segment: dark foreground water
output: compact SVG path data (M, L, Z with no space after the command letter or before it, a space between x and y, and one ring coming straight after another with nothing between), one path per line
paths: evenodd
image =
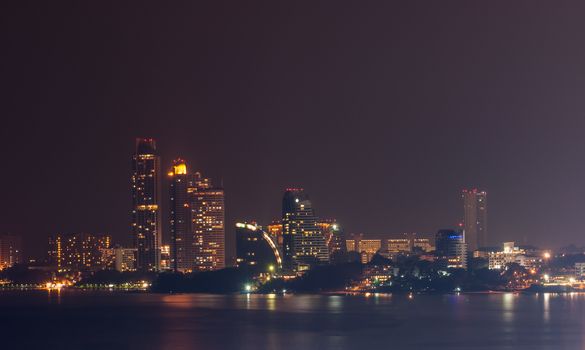
M231 296L201 295L173 295L36 291L32 292L0 292L0 344L2 349L253 349L557 349L585 349L585 295L516 295L512 294L474 295L416 296L411 299L404 295L370 297L352 296L347 297L310 295L304 296L239 295Z

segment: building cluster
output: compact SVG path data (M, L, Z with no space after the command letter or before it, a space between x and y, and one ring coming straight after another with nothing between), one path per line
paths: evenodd
M349 261L359 261L365 265L363 287L381 285L396 277L403 277L397 263L388 263L387 259L394 262L410 257L431 262L442 271L468 268L471 257L484 261L486 268L506 273L511 265L518 266L525 270L512 272L517 278L511 288L523 288L531 285L540 273L545 284L581 283L585 289L585 262L577 261L570 268L554 269L546 263L552 253L527 246L518 246L513 242L505 242L498 248L490 247L487 223L487 192L474 189L464 189L461 194L463 220L456 228L442 229L432 234L417 233L381 234L356 233L346 236L340 224L334 219L324 219L316 215L312 201L302 188L286 188L282 197L280 218L263 226L254 221L237 223L235 229L236 256L233 262L226 261L225 205L224 190L199 172L190 170L186 161L180 158L175 159L163 177L161 160L154 139L137 139L132 160L131 189L131 246L115 245L108 234L75 233L50 235L48 242L48 262L52 270L62 273L90 273L100 270L153 272L168 270L183 273L219 270L234 262L237 267L245 266L278 273L285 278L292 278L316 266ZM0 270L22 262L22 241L18 235L0 234ZM169 193L162 194L162 181L168 181ZM163 207L167 211L168 223L163 223ZM168 235L163 242L163 227L167 228ZM376 264L370 262L379 255L378 261L387 263Z
M287 188L284 193L282 203L282 216L280 220L275 220L265 228L255 223L236 223L236 265L241 266L259 266L263 268L270 266L277 266L288 272L309 270L313 266L328 264L338 255L346 251L345 241L341 227L334 219L322 219L316 216L310 199L303 189L297 188Z
M515 245L515 242L504 242L501 249L487 248L479 249L473 252L475 258L482 258L487 260L489 269L499 270L503 269L508 265L514 263L528 269L536 269L540 264L543 257L547 253L541 251L534 247L528 246L519 246Z
M210 178L205 178L198 172L190 172L185 161L179 158L173 161L172 169L167 173L170 185L170 192L168 196L169 230L170 244L168 248L162 245L162 206L161 184L162 178L160 157L157 152L155 139L137 139L135 153L132 159L133 168L132 181L132 226L135 255L135 269L139 271L157 271L169 269L179 272L188 272L220 269L225 267L225 220L224 189L213 186Z
M488 241L487 218L487 192L474 189L464 189L462 193L463 215L463 221L457 229L440 229L435 235L412 233L373 235L369 234L353 234L345 241L348 252L357 252L360 256L360 262L365 263L371 260L374 255L378 254L392 260L398 256L416 256L425 260L437 261L446 268L467 268L468 257L474 252L483 250Z
M170 190L167 196L163 196L161 192L163 177L161 171L161 161L157 151L155 139L137 139L132 161L131 191L132 201L132 247L113 245L110 236L84 233L58 234L49 236L48 262L60 272L80 272L113 269L120 271L153 271L172 270L180 272L205 271L225 268L225 210L223 189L212 185L211 179L205 178L198 172L190 172L185 161L181 159L174 160L171 168L167 175ZM169 225L163 225L163 200L168 204ZM170 244L163 245L162 226L168 226Z
M401 233L403 234L375 235L351 234L345 241L347 251L359 253L361 262L366 263L370 261L375 254L379 254L387 258L392 259L400 255L418 255L423 256L434 251L434 241L430 238L422 236L416 233Z
M135 153L132 158L133 171L132 178L132 226L135 255L135 269L139 271L155 271L170 269L179 272L206 271L225 268L225 215L224 190L213 185L211 179L203 177L200 172L190 172L186 162L179 158L175 160L168 174L170 192L168 196L169 230L170 244L168 248L162 245L162 206L161 183L162 179L160 157L157 152L155 139L137 139Z

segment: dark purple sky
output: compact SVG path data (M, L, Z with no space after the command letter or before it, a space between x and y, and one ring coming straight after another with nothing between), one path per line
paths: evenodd
M492 243L509 239L556 247L570 243L584 245L585 181L585 4L542 1L441 1L373 2L355 1L353 5L342 5L343 1L255 2L242 1L147 5L139 1L132 3L82 2L1 5L1 139L2 154L0 212L0 231L23 234L30 254L44 253L47 234L58 232L108 232L123 243L129 242L129 175L134 136L157 137L165 168L179 155L205 174L223 182L226 189L229 229L236 219L255 219L265 222L279 215L283 187L300 185L308 191L320 216L336 217L349 232L393 233L404 231L432 232L461 220L460 189L473 185L489 191L489 228Z

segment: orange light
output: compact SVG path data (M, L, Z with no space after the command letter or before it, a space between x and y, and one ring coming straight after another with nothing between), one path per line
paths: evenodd
M183 175L187 174L187 168L185 163L180 163L173 166L174 172L175 174L179 175Z

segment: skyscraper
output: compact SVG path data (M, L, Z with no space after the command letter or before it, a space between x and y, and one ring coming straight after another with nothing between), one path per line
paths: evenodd
M484 191L479 191L476 189L467 190L465 188L462 192L462 196L464 208L464 220L465 240L470 251L474 251L481 247L485 247L487 244L488 235L487 228L487 193Z
M287 268L297 268L301 269L310 267L311 265L329 262L329 254L327 245L322 232L317 225L317 220L314 214L311 201L302 189L289 188L285 192L283 199L282 209L283 237L283 246L284 266Z
M224 190L221 188L214 188L209 179L202 178L200 173L195 173L193 181L194 185L190 190L192 197L192 222L194 234L194 239L195 269L203 271L221 269L225 267L225 217Z
M193 175L188 173L186 162L181 159L176 159L173 164L173 171L169 172L170 182L170 211L169 216L170 222L171 244L171 267L174 271L187 272L193 270L195 258L194 253L194 235L192 222L191 205L192 200L191 191L194 185L193 179Z
M132 184L132 225L134 246L137 250L136 263L137 270L142 271L151 271L159 269L160 261L160 247L162 243L161 237L160 194L160 159L156 152L156 142L152 139L144 139L140 138L136 140L136 146L135 153L132 158L132 170L133 172L131 180Z

